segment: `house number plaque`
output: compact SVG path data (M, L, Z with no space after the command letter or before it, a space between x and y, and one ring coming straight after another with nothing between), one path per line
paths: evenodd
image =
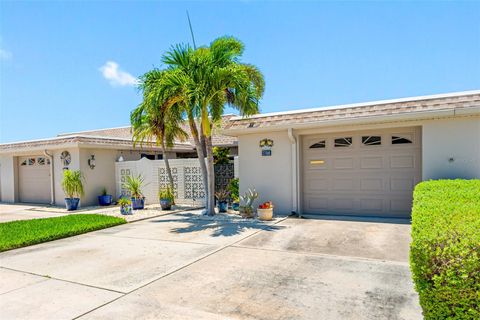
M265 138L260 141L259 145L261 149L261 155L264 156L271 156L272 154L273 140Z

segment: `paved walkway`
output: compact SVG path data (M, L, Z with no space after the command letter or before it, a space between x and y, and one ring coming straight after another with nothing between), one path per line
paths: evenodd
M267 223L237 219L219 221L201 217L197 211L172 214L34 246L0 253L0 319L288 319L422 319L410 276L408 263L409 224L400 224L283 218Z

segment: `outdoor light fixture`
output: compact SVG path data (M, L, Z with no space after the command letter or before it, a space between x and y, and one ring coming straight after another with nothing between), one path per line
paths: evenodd
M91 155L89 160L88 158L88 164L91 170L92 168L92 171L95 167L96 166L95 161L95 157L96 156L92 155Z

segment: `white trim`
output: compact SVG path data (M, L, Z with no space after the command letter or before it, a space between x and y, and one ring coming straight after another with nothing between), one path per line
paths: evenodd
M469 91L457 92L450 93L430 95L411 97L394 99L382 100L358 103L339 105L319 107L302 109L286 111L266 113L253 115L248 117L237 116L230 118L230 121L253 119L274 116L295 114L338 109L350 108L363 107L375 105L388 104L409 102L416 101L429 100L453 97L480 94L480 90L473 90Z

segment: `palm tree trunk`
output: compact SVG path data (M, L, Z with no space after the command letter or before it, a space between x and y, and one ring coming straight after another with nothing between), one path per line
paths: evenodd
M215 183L214 162L213 151L212 140L211 136L209 137L205 137L207 157L207 161L208 183L208 195L207 204L208 202L207 211L207 215L215 215Z
M174 185L173 177L168 157L165 146L165 142L163 139L161 144L162 150L163 160L165 161L165 165L169 181L170 186L173 193L175 192ZM172 204L175 204L175 200L174 200Z
M193 115L188 114L188 119L190 128L194 141L196 148L202 174L203 182L205 193L205 204L208 211L208 176L206 164L205 159L204 147L200 141L199 134Z

